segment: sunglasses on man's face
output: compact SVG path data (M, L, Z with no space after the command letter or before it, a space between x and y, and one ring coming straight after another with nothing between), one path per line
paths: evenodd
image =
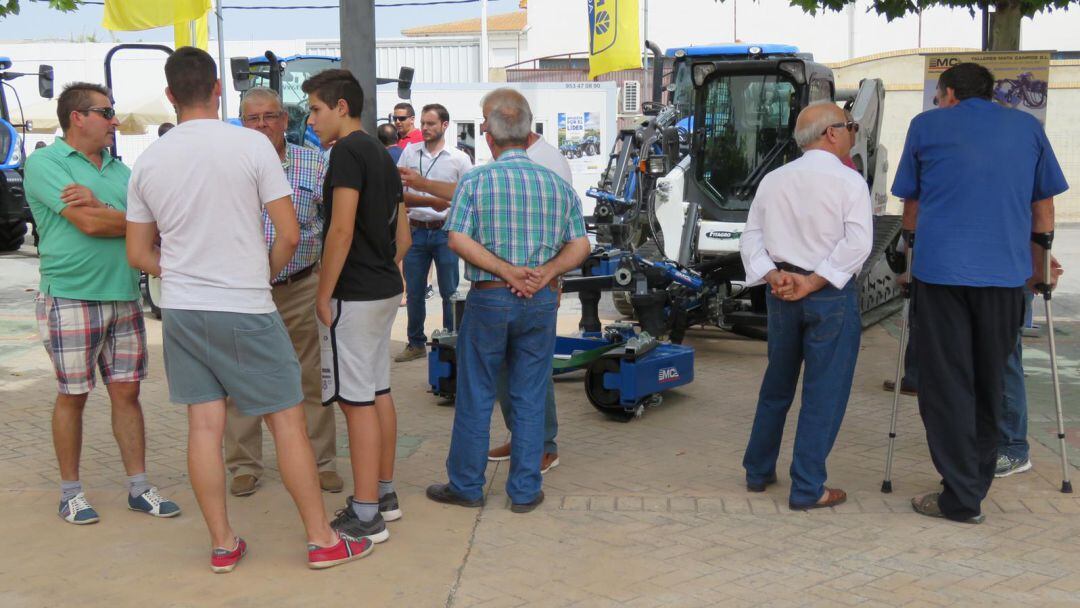
M114 118L116 113L113 107L92 107L81 111L82 114L87 115L91 112L98 113L106 120L110 120Z
M391 118L396 122L403 122L408 119L413 117L410 115L406 115L400 116L396 115Z
M828 126L822 131L822 135L825 135L830 128L844 128L849 131L853 133L858 133L859 129L859 124L853 120L840 123L835 123Z

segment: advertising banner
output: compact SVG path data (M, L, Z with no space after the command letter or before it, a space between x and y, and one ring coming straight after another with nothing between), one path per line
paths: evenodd
M998 104L1026 112L1036 117L1041 123L1045 124L1049 73L1050 51L1034 51L1028 52L1010 51L1004 52L951 53L925 55L924 90L923 110L933 109L938 79L943 71L959 63L974 62L986 67L993 73L995 80L993 99Z

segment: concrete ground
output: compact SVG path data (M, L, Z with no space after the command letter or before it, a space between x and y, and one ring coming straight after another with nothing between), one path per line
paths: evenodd
M630 424L607 421L587 403L578 374L558 380L560 466L545 476L546 503L532 515L511 514L504 493L507 463L489 466L488 506L478 510L438 505L423 497L425 485L445 480L444 463L454 411L427 393L424 361L393 365L393 384L400 429L396 482L406 517L390 525L392 539L362 561L323 572L308 571L299 521L273 467L254 497L228 499L234 525L250 544L250 555L229 577L212 575L207 565L208 539L185 473L185 409L168 402L162 367L160 323L150 321L151 373L143 387L150 479L185 509L182 517L160 521L124 509L124 474L111 433L104 391L94 391L87 408L81 479L102 519L97 525L76 527L57 519L58 479L49 430L54 378L35 331L33 304L38 264L32 246L0 258L0 539L0 606L223 606L242 607L340 605L357 602L366 606L587 606L1080 605L1080 497L1060 493L1046 338L1025 340L1034 471L996 481L984 506L987 522L977 527L924 518L910 511L910 496L938 487L913 398L902 398L892 494L880 493L891 396L879 388L895 367L896 317L865 332L847 416L829 462L830 485L846 489L851 499L840 507L809 513L793 513L786 507L791 437L781 453L780 483L762 495L745 492L741 462L765 360L765 344L713 330L691 330L687 342L697 348L696 379ZM1057 334L1072 461L1080 464L1080 419L1075 404L1080 385L1080 282L1068 278L1080 264L1080 229L1066 227L1058 232L1058 252L1068 272L1056 302ZM350 475L344 426L339 412L339 472ZM565 331L576 326L575 306L569 301L559 320ZM508 435L496 413L491 442L500 444ZM404 338L404 309L394 328L395 352ZM346 494L325 495L328 512L341 507ZM438 317L436 300L427 309Z

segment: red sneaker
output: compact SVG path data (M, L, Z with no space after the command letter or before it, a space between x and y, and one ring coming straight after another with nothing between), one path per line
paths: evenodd
M228 573L233 570L246 553L246 542L237 536L236 543L236 548L231 550L220 548L213 549L211 557L211 568L214 573Z
M309 569L323 569L328 568L364 557L373 551L375 545L367 538L355 539L339 533L339 541L336 545L329 547L308 546L309 554Z

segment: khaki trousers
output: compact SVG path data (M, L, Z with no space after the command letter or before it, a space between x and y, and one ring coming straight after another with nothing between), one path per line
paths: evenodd
M335 420L334 408L321 405L321 377L319 339L315 311L315 300L318 283L318 273L313 273L297 282L272 287L272 298L287 329L299 359L307 427L319 472L336 470ZM229 399L227 404L224 445L226 466L233 475L249 474L260 478L264 468L262 458L262 430L261 417L242 415Z

